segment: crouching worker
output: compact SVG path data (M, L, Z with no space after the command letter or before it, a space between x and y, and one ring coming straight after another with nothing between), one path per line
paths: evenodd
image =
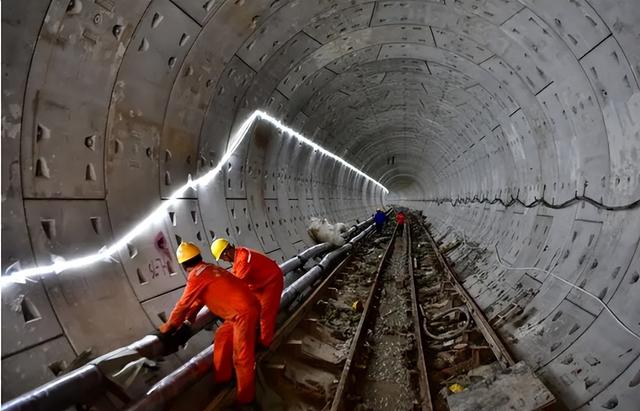
M263 348L268 348L274 335L276 324L276 320L279 309L284 280L283 274L277 263L258 251L243 247L235 247L225 239L221 238L214 241L211 246L211 251L216 260L222 260L233 263L232 274L246 283L260 303L260 343Z
M188 274L187 283L183 293L172 312L167 322L160 327L161 333L170 333L179 328L187 318L193 319L204 305L216 316L225 320L216 332L214 342L214 362L215 378L217 383L229 381L232 377L233 368L235 368L237 383L237 401L241 404L251 403L255 398L255 340L260 307L258 302L246 285L223 268L204 262L197 245L182 242L177 249L177 259Z

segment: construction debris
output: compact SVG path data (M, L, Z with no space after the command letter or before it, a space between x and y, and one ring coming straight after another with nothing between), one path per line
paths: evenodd
M505 410L531 411L541 409L553 403L556 399L525 363L521 361L506 369L494 369L489 373L485 372L492 370L485 367L481 373L470 371L468 375L481 375L481 380L474 383L462 390L458 391L451 389L455 384L449 387L451 392L455 393L448 396L447 401L451 411L493 410L498 411Z
M343 223L337 223L335 224L329 223L327 219L322 219L315 217L311 217L308 229L309 236L318 244L328 242L336 246L341 246L345 244L345 241L341 234L347 231L347 226Z

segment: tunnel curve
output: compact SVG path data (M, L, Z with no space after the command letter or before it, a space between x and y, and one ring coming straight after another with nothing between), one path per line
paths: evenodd
M388 186L390 193L262 122L255 123L249 141L236 151L218 179L204 189L188 191L165 215L110 259L33 282L9 285L2 290L2 402L45 382L85 355L96 356L154 331L179 297L186 278L172 255L180 240L194 241L204 249L218 235L260 249L280 261L313 244L305 229L308 218L319 216L348 223L367 218L377 206L398 204L422 210L443 241L466 240L451 256L467 288L490 320L516 306L522 311L496 329L517 358L527 360L569 409L632 409L639 400L640 341L617 325L594 299L542 272L509 270L497 262L494 244L505 262L514 267L540 267L597 296L633 331L640 334L639 209L607 211L581 201L562 209L454 201L458 199L519 199L526 204L541 198L555 205L580 194L605 204L626 205L640 199L640 6L636 0L285 1L145 0L56 0L35 2L3 2L2 187L2 274L92 252L112 243L191 178L201 176L218 163L244 119L262 109ZM166 374L210 343L210 336L198 335L190 346L161 365Z

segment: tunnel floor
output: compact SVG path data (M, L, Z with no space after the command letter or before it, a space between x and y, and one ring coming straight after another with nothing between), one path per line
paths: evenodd
M399 233L391 220L380 235L371 234L319 285L317 291L290 316L271 350L262 357L258 365L258 389L257 402L263 410L413 410L458 411L486 409L561 410L553 395L524 362L500 362L470 313L473 308L467 305L436 256L452 249L450 245L434 249L421 216L410 213L405 233ZM205 409L229 409L233 387L222 387Z

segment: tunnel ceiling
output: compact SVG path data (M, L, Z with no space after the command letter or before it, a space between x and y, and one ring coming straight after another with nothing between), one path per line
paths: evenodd
M640 111L640 5L637 0L449 0L435 1L81 0L3 1L2 72L2 274L93 252L114 241L185 182L214 168L243 121L256 109L264 110L387 185L391 191L387 197L378 186L260 122L210 186L186 194L110 260L27 284L3 288L3 400L54 377L51 364L72 359L85 350L97 355L151 331L176 300L185 281L171 251L184 239L205 246L218 235L261 249L280 260L310 245L304 224L313 215L348 222L367 217L377 205L394 202L424 210L442 236L460 235L476 242L500 245L510 264L551 268L623 311L624 322L638 332L638 290L629 290L638 275L638 209L610 213L585 205L558 210L473 202L459 207L424 200L517 198L526 203L542 198L556 204L580 194L608 204L626 204L639 199ZM511 271L499 266L491 249L484 254L467 245L455 257L469 273L468 285L488 314L517 301L523 289L537 290L522 324L501 331L518 355L535 364L570 408L593 407L638 399L638 340L606 319L599 305L543 276ZM597 358L598 366L584 365L588 377L575 373L582 365L562 362L570 355ZM561 326L550 327L558 312L565 313ZM187 353L168 362L167 368L189 357ZM563 335L577 326L581 332Z

